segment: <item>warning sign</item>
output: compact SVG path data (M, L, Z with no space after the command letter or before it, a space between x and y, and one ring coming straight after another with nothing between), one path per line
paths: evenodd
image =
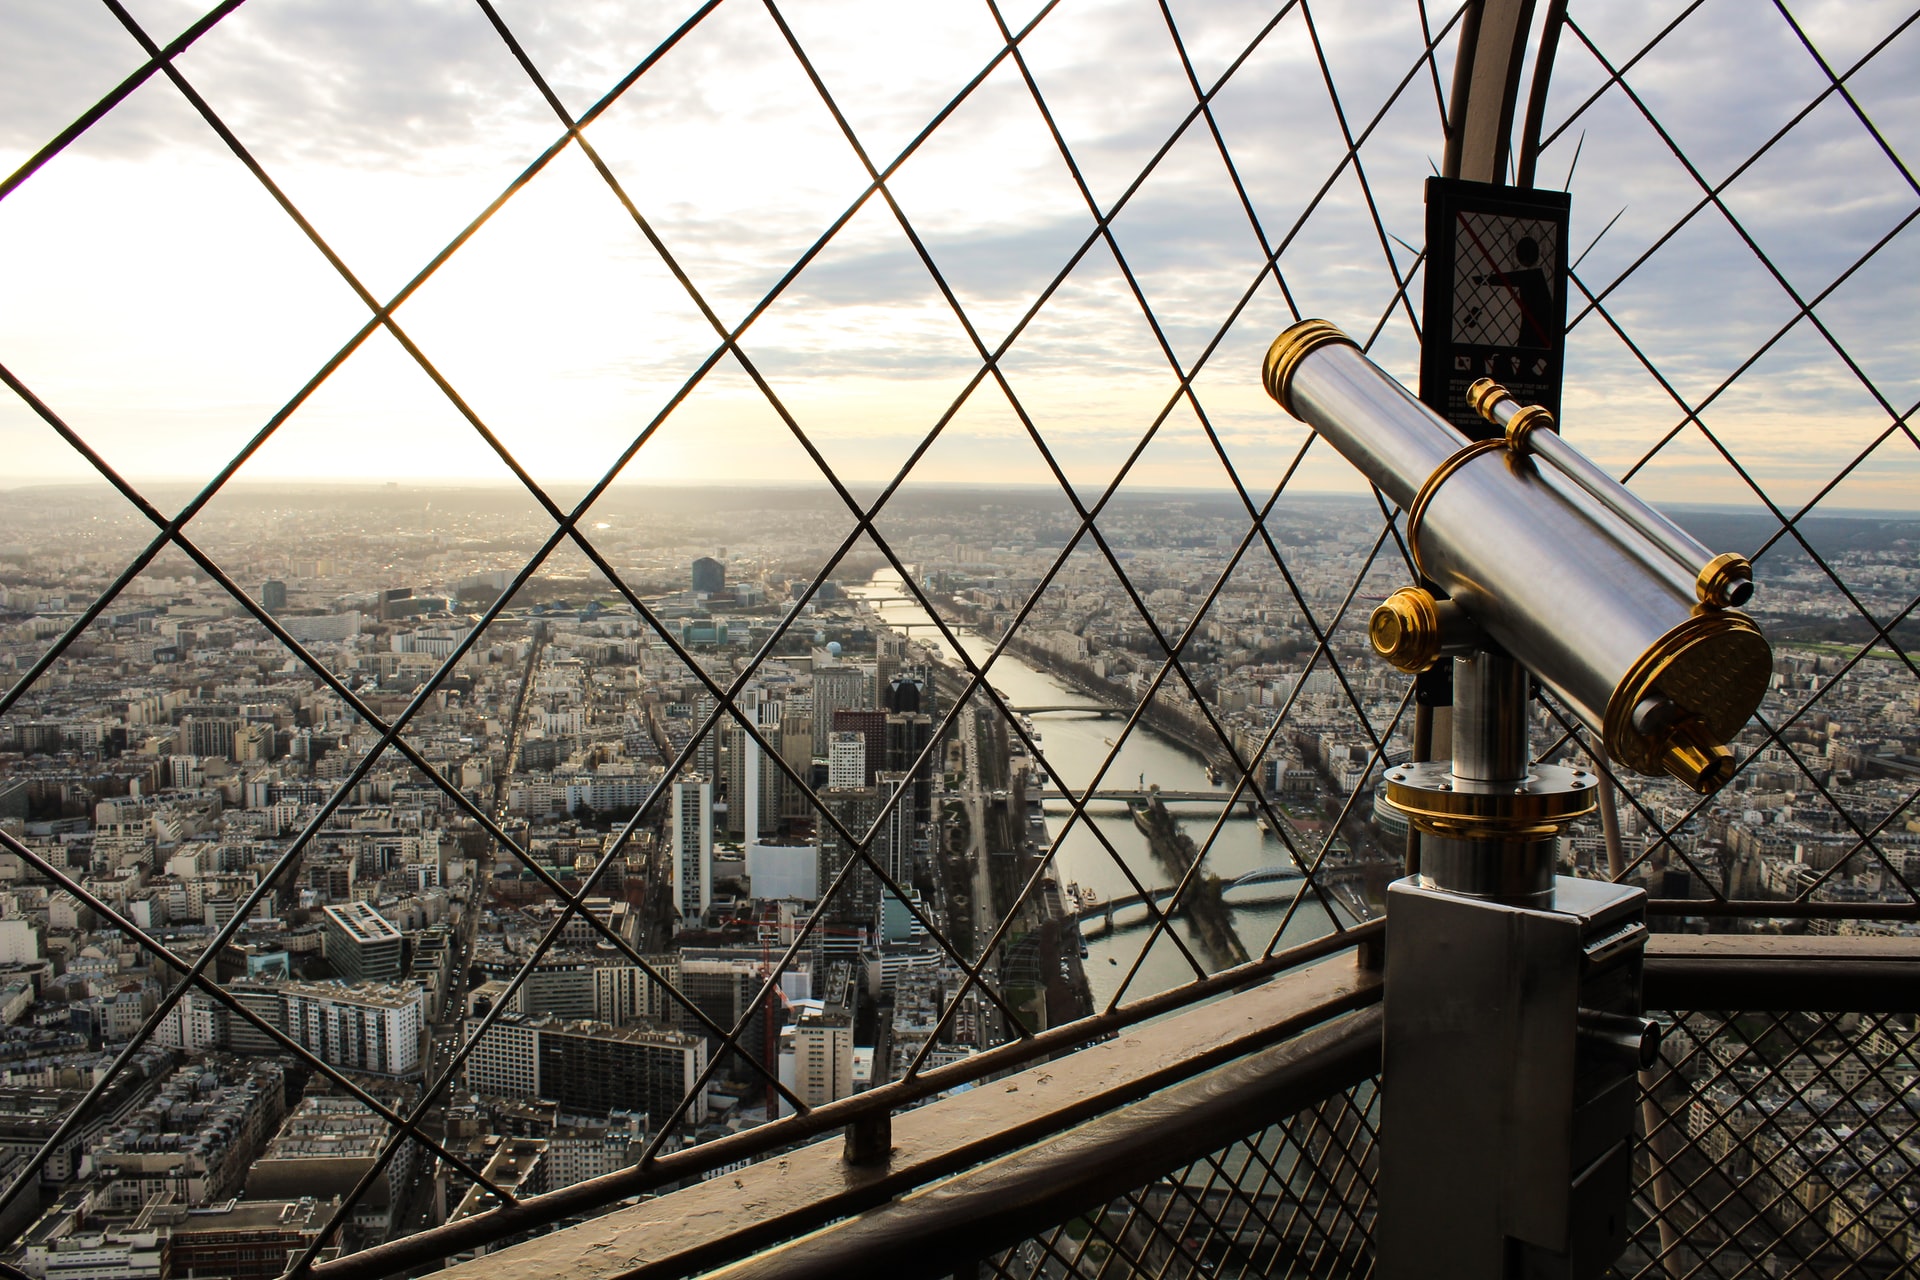
M1559 229L1555 222L1462 211L1456 217L1452 341L1498 346L1550 350L1555 344L1547 326L1554 309L1555 280L1550 276Z
M1521 402L1543 404L1558 416L1564 350L1567 195L1434 178L1427 182L1428 265L1424 301L1420 398L1473 439L1490 436L1494 430L1467 405L1466 391L1477 378L1491 377L1507 386Z

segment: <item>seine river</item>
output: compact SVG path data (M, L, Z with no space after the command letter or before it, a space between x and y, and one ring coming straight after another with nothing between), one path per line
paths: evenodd
M1204 761L1173 740L1141 724L1127 738L1101 783L1102 788L1137 789L1142 782L1180 791L1218 790L1222 801L1170 806L1196 844L1204 844L1229 792L1208 782ZM1124 722L1085 714L1049 713L1032 716L1046 765L1055 778L1072 790L1083 791L1104 761ZM1066 831L1072 810L1063 802L1048 802L1048 826L1056 838L1056 870L1062 886L1074 882L1107 898L1133 893L1133 887L1099 838L1081 823ZM1206 870L1227 880L1263 867L1288 865L1288 854L1278 839L1264 834L1242 806L1225 821L1207 853ZM1009 652L989 669L988 679L1014 707L1089 701L1087 695ZM1085 968L1096 1002L1103 1008L1121 984L1150 934L1141 926L1091 940ZM1093 823L1143 885L1162 886L1169 882L1121 804L1088 805ZM1128 1001L1190 981L1194 972L1170 939L1159 938L1123 997ZM1266 950L1291 903L1283 895L1234 909L1235 927L1249 953L1257 957ZM1312 901L1301 904L1280 941L1281 948L1307 941L1331 931L1324 910ZM882 569L869 584L848 590L856 598L904 595L896 573ZM928 616L914 603L876 605L880 617L896 623L925 623ZM994 644L986 635L958 627L956 633L976 663L985 661ZM958 666L958 657L935 630L915 628L908 634L934 644ZM1262 895L1290 894L1294 881L1262 888ZM1183 923L1180 927L1196 958L1206 961Z

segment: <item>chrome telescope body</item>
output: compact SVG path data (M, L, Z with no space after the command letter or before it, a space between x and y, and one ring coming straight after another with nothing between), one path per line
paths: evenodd
M1407 541L1417 568L1481 633L1524 665L1601 739L1612 758L1645 774L1670 774L1704 794L1719 788L1733 773L1728 743L1757 709L1771 676L1771 649L1749 617L1730 607L1751 595L1751 573L1743 557L1713 554L1558 438L1544 409L1518 406L1491 382L1475 385L1475 407L1505 432L1500 438L1471 443L1367 359L1349 337L1326 321L1308 320L1283 331L1266 354L1262 380L1274 400L1325 438L1407 514ZM1418 588L1398 593L1377 611L1370 628L1375 647L1404 670L1424 670L1448 647L1446 607Z

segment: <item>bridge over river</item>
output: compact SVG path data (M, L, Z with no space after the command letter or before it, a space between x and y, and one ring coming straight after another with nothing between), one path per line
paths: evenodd
M1223 803L1232 798L1232 791L1225 789L1193 790L1172 790L1161 788L1101 788L1087 797L1088 802L1146 803L1156 797L1167 804L1190 803ZM1049 801L1063 801L1079 798L1079 793L1063 791L1051 779L1047 784L1029 792L1030 796ZM1256 803L1251 790L1242 792L1238 801L1252 810Z
M1011 712L1029 714L1066 713L1077 713L1094 718L1124 719L1132 713L1130 708L1090 703L1063 703L1059 704L1014 705L1008 707Z
M1305 878L1297 868L1290 865L1276 865L1258 868L1221 885L1222 901L1227 907L1248 906L1291 899ZM1069 913L1069 918L1076 921L1084 938L1103 936L1116 930L1143 927L1152 918L1145 905L1145 894L1134 892L1102 901ZM1176 892L1172 886L1165 886L1149 891L1156 905L1163 904ZM1173 914L1181 914L1177 907Z

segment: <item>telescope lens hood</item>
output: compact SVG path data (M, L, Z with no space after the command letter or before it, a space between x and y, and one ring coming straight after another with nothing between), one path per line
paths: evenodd
M1271 344L1263 362L1263 383L1269 395L1294 417L1300 417L1291 400L1291 382L1294 371L1302 359L1313 350L1335 343L1357 348L1358 344L1335 324L1321 319L1306 319L1281 332Z

